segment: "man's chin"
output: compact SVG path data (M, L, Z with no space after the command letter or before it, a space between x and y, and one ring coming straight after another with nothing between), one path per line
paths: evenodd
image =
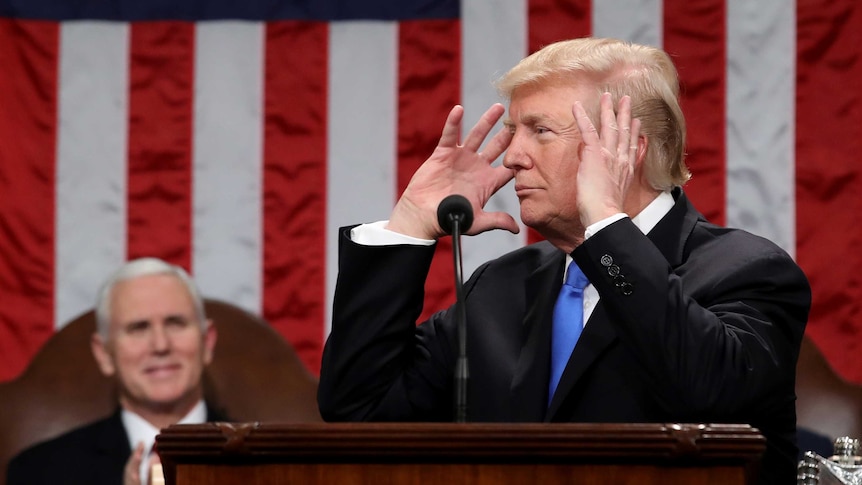
M171 388L154 389L147 393L145 400L152 408L161 409L169 410L181 406L186 402L197 401L189 390L178 386Z
M528 210L524 210L523 204L520 213L520 218L523 224L529 228L537 231L541 232L541 228L545 226L544 225L539 218L536 213Z

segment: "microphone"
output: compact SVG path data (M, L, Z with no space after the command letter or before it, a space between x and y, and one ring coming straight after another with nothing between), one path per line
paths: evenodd
M454 408L455 422L462 423L467 422L467 386L469 378L469 373L466 346L466 313L464 300L463 279L463 271L461 253L460 237L462 233L468 231L473 221L473 213L471 204L464 196L453 194L443 199L438 207L437 215L439 224L443 230L452 235L453 241L453 251L455 274L456 305L455 312L459 346L454 378L455 389L454 398Z
M472 224L473 220L473 213L471 204L465 197L457 194L446 196L440 203L437 211L438 223L445 232L454 236L455 223L457 222L459 231L464 232L468 231Z

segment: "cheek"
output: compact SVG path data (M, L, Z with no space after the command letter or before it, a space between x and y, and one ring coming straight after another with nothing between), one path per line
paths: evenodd
M193 335L183 336L175 340L173 348L175 353L180 356L190 364L196 365L200 365L205 356L205 352L202 337L198 334Z
M572 154L560 163L558 173L556 174L561 185L562 185L566 188L568 192L573 193L576 191L577 182L579 171L580 162L576 155Z
M143 363L147 355L147 347L143 342L127 341L117 346L115 354L116 359L115 361L119 367L126 368L132 368Z
M545 159L546 163L543 164L542 171L543 177L547 183L554 188L554 192L561 195L573 193L575 189L579 165L579 161L573 152L565 151L559 151L548 155Z

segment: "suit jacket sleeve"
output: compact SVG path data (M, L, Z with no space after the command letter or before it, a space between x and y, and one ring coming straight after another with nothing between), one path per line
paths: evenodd
M441 404L451 392L451 354L448 343L454 336L444 331L438 323L445 318L445 311L417 329L416 322L421 312L424 298L424 284L434 252L434 247L404 245L384 246L363 246L350 241L348 228L341 228L339 240L339 275L334 297L332 329L324 349L318 393L318 402L322 417L328 421L351 420L445 420L452 412Z
M676 268L629 219L623 219L598 232L575 251L574 257L598 291L622 344L642 363L654 389L670 414L681 419L707 412L714 416L748 416L753 409L786 408L787 401L795 398L787 389L793 389L796 360L811 301L810 288L803 273L787 254L771 243L748 233L701 224L692 230Z

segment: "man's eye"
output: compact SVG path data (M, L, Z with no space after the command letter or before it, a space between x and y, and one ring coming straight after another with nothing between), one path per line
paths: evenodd
M169 318L166 322L167 325L173 327L178 328L182 328L188 326L189 321L181 318Z
M127 332L135 334L136 333L141 333L148 329L148 322L140 322L138 323L134 323L128 326L127 327Z
M538 126L535 128L535 132L538 134L545 134L550 132L550 130L548 128L540 126Z

